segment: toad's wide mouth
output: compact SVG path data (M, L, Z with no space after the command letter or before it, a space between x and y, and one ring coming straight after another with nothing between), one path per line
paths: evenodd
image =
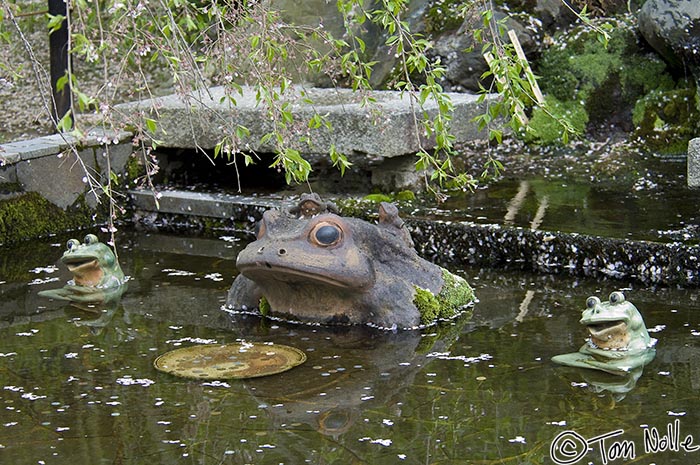
M91 269L99 267L99 261L94 257L78 256L73 257L68 257L63 259L63 263L67 266L68 270L73 273L79 271L86 269Z
M608 321L603 321L585 324L589 333L593 338L601 340L606 339L614 335L626 333L627 328L627 324L625 320L612 320Z
M345 289L362 288L366 283L351 279L347 276L340 277L332 276L326 273L320 273L309 270L288 267L266 262L257 262L255 263L242 265L238 264L239 271L253 281L257 281L261 278L284 282L292 284L314 282L328 286Z

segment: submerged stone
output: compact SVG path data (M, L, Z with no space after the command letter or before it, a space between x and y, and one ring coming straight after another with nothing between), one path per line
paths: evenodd
M243 342L239 343L212 345L199 345L176 349L161 355L154 360L154 367L160 371L182 377L196 379L242 379L266 376L283 372L295 367L305 362L306 356L303 351L292 347L279 344L256 344Z
M610 294L609 302L601 302L599 298L594 296L588 298L580 322L585 326L589 334L587 341L578 352L554 356L552 360L556 363L568 366L594 369L617 375L626 375L650 362L655 356L655 340L650 337L641 314L633 304L627 301L621 292L617 291Z
M259 225L257 240L248 245L238 256L237 267L241 273L234 282L228 294L227 306L232 309L256 310L263 314L288 320L327 325L350 325L363 324L388 329L407 329L435 323L439 319L455 317L463 307L475 302L473 289L465 280L418 256L409 233L393 204L380 203L378 225L356 218L342 217L333 212L333 205L315 201L315 208L310 212L304 207L311 197L303 196L300 205L287 210L266 210Z
M67 243L67 248L60 260L74 276L64 288L40 291L39 295L55 299L81 303L101 303L115 300L119 298L125 289L126 281L124 274L112 249L103 243L93 234L87 234L82 244L76 239L70 239Z

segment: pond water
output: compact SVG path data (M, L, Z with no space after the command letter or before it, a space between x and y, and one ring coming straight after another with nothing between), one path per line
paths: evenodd
M379 333L359 328L336 331L232 315L220 309L235 274L235 256L248 237L229 236L207 239L122 232L118 238L120 262L129 279L129 288L116 306L91 313L37 296L39 290L61 287L70 277L55 261L64 251L66 236L0 249L0 462L11 464L304 464L366 464L553 463L549 447L567 445L572 457L589 439L591 450L572 463L621 463L698 464L700 457L700 293L695 289L643 288L621 281L591 280L476 269L453 270L473 283L480 301L471 314L421 332ZM657 356L636 380L556 365L549 360L553 355L576 351L585 338L578 321L588 295L606 296L619 288L640 310L657 341ZM156 371L151 364L158 355L181 346L241 341L283 343L303 350L309 356L305 364L279 375L242 381L191 381Z
M531 177L525 180L507 179L463 196L454 195L438 209L433 209L435 217L454 220L466 220L484 224L502 224L543 230L595 235L606 237L663 242L678 241L689 245L698 243L700 238L700 216L697 206L700 202L700 190L691 189L680 183L668 183L661 188L645 178L630 188L594 184L588 181L568 180L564 181ZM670 178L678 173L668 174L662 173Z

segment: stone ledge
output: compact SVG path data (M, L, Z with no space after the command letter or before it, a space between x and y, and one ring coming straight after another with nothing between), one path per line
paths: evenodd
M69 133L50 135L27 140L0 144L0 167L34 159L59 154L73 145L80 147L89 147L110 144L119 144L133 137L132 133L125 131L118 132L99 128L94 128L86 133L84 138L80 139Z
M188 215L224 219L229 219L247 221L255 221L259 218L252 219L240 217L243 208L249 208L260 209L261 212L267 209L278 207L283 203L279 201L249 196L226 194L214 194L177 190L171 190L161 191L155 194L149 190L141 189L131 189L128 193L132 201L132 206L138 210L165 214Z
M677 243L666 244L646 241L617 239L571 233L550 232L516 227L507 227L495 224L486 225L469 222L454 222L432 221L413 217L405 218L420 254L430 260L445 266L481 266L497 268L510 268L545 273L632 280L646 284L679 285L690 287L700 287L700 246L690 246ZM130 193L137 211L161 215L182 215L215 217L235 223L250 224L261 217L263 211L269 208L289 207L290 203L281 199L275 199L223 194L212 194L176 191L163 192L160 200L161 210L156 210L152 192L133 189ZM167 229L168 220L152 225L155 229Z

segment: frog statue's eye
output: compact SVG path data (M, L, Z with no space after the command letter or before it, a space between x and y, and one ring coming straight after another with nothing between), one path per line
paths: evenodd
M598 297L592 296L587 299L586 303L586 307L589 309L593 309L594 308L601 303L600 299Z
M84 243L87 245L95 244L99 242L99 240L96 235L92 234L87 234L84 239Z
M621 303L625 301L625 297L623 293L618 291L615 291L610 294L609 299L610 303L617 304Z
M80 242L76 239L69 239L67 242L67 248L68 250L72 250L76 248L80 245Z
M329 247L337 244L343 239L343 232L340 226L334 223L326 221L321 221L310 232L309 238L312 243L324 247Z

